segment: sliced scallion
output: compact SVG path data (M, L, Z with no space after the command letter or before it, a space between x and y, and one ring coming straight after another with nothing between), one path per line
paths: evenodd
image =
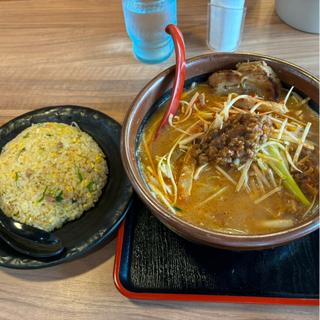
M38 202L42 202L44 200L48 187L49 186L46 186L41 196L37 201Z
M77 167L77 175L80 182L84 181L83 180L83 177L80 171L79 167Z
M55 198L56 202L62 202L64 198L63 195L63 191L61 190L56 194Z
M276 162L274 161L270 161L269 164L270 166L281 179L283 179L284 186L290 191L292 192L292 194L306 206L310 206L310 202L303 193L293 178L286 164L286 160L284 158L281 154L277 146L273 145L269 145L266 149L267 149L271 156L282 161Z
M90 191L88 192L93 192L94 190L94 182L92 181L90 181L87 186L87 189Z

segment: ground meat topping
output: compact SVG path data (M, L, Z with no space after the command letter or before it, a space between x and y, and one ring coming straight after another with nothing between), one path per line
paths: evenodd
M192 153L199 165L209 162L214 162L219 165L227 167L237 167L248 160L253 158L258 147L266 141L271 130L272 122L268 116L261 117L250 114L237 114L231 116L224 124L223 128L210 130L202 140L198 140L193 147Z
M27 178L30 178L32 176L33 172L34 171L29 168L27 168L25 174Z
M313 197L313 196L317 195L319 186L319 171L318 160L314 153L307 151L303 150L301 154L301 160L297 163L297 167L303 172L293 171L292 173L293 177L302 190L309 196Z

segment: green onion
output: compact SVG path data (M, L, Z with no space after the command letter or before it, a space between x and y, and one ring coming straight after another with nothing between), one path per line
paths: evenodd
M63 196L63 191L61 190L56 194L55 198L56 202L60 202L63 201L64 197Z
M27 133L22 137L24 138L28 138L30 135L29 131L28 133Z
M18 158L21 154L21 153L25 151L27 149L24 147L19 151L18 156Z
M87 186L87 189L90 191L88 192L93 192L94 190L94 182L92 181L90 181Z
M16 182L19 178L19 176L18 172L15 172L15 180Z
M268 145L267 149L271 156L281 161L277 162L273 161L268 162L270 166L283 181L285 187L298 199L306 206L310 206L310 202L305 196L295 181L290 173L285 160L284 158L277 147L273 145Z
M83 180L83 177L80 171L79 167L77 167L77 175L78 177L80 182L84 181Z
M178 207L174 206L173 205L174 210L180 212L182 211L182 209Z
M44 200L48 187L49 186L46 186L41 196L37 201L38 202L42 202Z

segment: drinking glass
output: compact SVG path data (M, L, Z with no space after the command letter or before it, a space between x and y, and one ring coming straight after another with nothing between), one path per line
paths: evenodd
M212 0L209 2L208 13L208 46L216 51L225 52L231 52L235 51L239 48L245 19L246 9L244 5L244 0Z
M141 61L147 63L159 63L164 61L169 58L173 51L174 47L172 39L165 31L166 26L169 24L177 24L176 9L176 0L122 0L123 10L125 21L126 29L129 36L132 41L133 51L136 57Z

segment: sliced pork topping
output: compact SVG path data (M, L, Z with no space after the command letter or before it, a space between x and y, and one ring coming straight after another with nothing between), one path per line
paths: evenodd
M242 74L234 70L223 70L213 73L209 78L209 83L210 85L214 90L217 95L226 95L230 93L230 92L237 93L243 93L243 89L241 86L241 80Z
M281 84L279 79L271 67L267 65L264 61L254 61L252 62L246 62L237 64L237 70L224 70L213 73L209 78L209 83L213 90L214 94L219 95L226 95L230 93L257 95L267 100L277 101L279 99L281 91Z

